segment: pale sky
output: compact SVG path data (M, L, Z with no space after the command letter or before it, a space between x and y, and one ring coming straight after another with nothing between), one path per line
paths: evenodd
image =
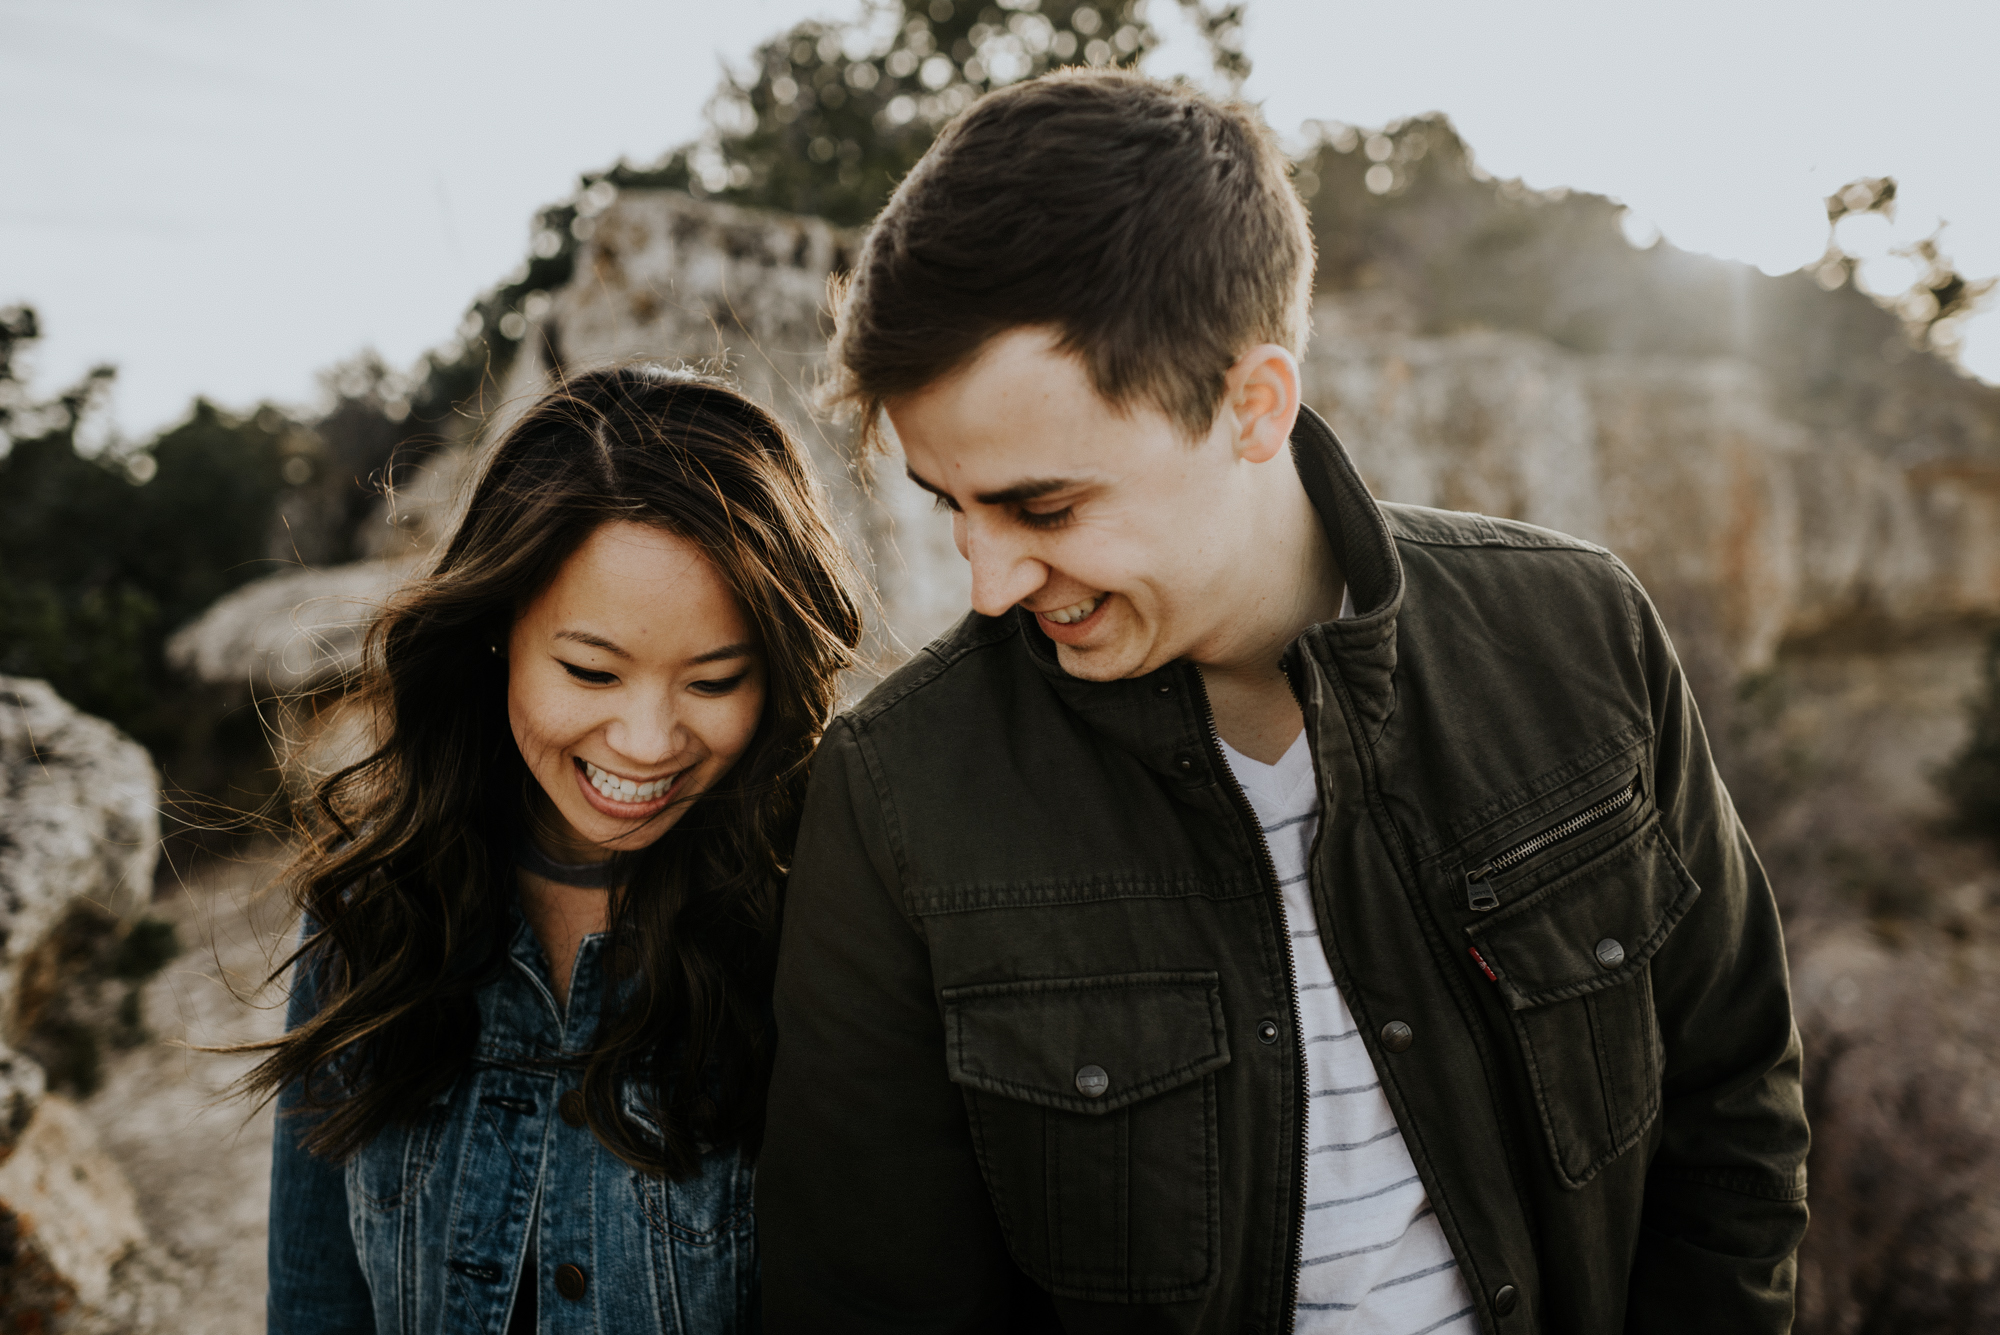
M197 392L236 408L264 399L311 407L318 371L369 346L398 368L448 337L473 297L523 257L533 210L567 195L578 173L624 156L642 162L695 135L722 60L742 61L758 41L804 17L847 17L860 0L567 0L374 0L278 4L233 0L0 0L0 301L36 304L48 336L34 363L39 388L51 392L100 360L120 366L115 422L135 438L174 421ZM2000 85L1987 66L2000 45L2000 6L1989 0L1909 0L1894 7L1846 0L1490 1L1249 0L1250 94L1285 134L1309 117L1370 126L1430 110L1448 113L1489 171L1619 197L1681 247L1787 271L1817 258L1826 240L1822 197L1855 176L1893 174L1902 186L1898 226L1852 240L1873 251L1920 237L1947 218L1946 248L1969 276L2000 273ZM1965 362L2000 383L2000 309L1973 322ZM1188 66L1191 54L1177 40L1154 63L1160 73ZM1170 2L1153 0L1157 18L1176 29Z

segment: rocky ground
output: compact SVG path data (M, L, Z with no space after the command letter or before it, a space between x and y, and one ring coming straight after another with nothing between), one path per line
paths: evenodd
M139 1303L130 1329L256 1335L262 1331L272 1114L223 1097L229 1086L254 1063L252 1058L196 1050L270 1036L283 1030L282 1000L256 996L286 922L283 904L268 893L272 853L207 866L153 906L153 914L175 923L183 951L143 989L143 1020L155 1039L107 1058L102 1086L78 1107L82 1118L131 1185L150 1244L129 1263L159 1271L179 1300Z

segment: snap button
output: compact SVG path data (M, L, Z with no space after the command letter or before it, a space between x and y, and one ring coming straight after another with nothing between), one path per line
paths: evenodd
M571 1128L581 1128L587 1124L584 1097L580 1090L571 1089L562 1095L558 1103L558 1111L562 1121Z
M1400 1053L1410 1049L1415 1035L1410 1025L1400 1020L1392 1020L1383 1026L1378 1037L1384 1049L1392 1053Z
M1075 1084L1078 1091L1086 1097L1094 1099L1103 1096L1109 1086L1108 1075L1103 1068L1094 1064L1082 1066L1076 1073Z
M1260 1041L1268 1045L1276 1043L1280 1032L1279 1027L1273 1020L1267 1019L1259 1023L1256 1033Z
M1173 688L1171 683L1167 682L1162 682L1157 685L1156 690L1159 695L1165 696L1171 694Z
M583 1300L589 1283L583 1269L573 1264L565 1264L558 1267L554 1273L555 1284L560 1297L573 1302Z
M1515 1309L1518 1302L1518 1290L1510 1284L1501 1286L1494 1294L1492 1301L1494 1310L1501 1316L1510 1315Z
M1193 759L1185 754L1176 758L1175 763L1178 769L1185 774L1191 774L1195 768L1195 763Z
M1625 960L1625 951L1621 943L1614 939L1606 938L1597 943L1594 954L1602 966L1608 969L1618 967Z

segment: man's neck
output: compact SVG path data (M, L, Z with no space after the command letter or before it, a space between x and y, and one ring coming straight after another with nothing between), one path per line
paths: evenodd
M1274 477L1269 506L1258 518L1257 560L1243 563L1256 579L1237 606L1244 610L1210 652L1196 654L1219 735L1240 753L1267 764L1280 760L1303 726L1299 705L1279 664L1286 648L1308 626L1338 618L1345 586L1344 577L1323 526L1288 458L1282 475Z

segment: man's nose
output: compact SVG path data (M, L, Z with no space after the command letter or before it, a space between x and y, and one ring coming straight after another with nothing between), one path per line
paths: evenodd
M957 528L958 546L972 568L972 607L983 615L995 618L1041 589L1050 575L1047 565L1030 555L1018 540L971 516L961 516Z

